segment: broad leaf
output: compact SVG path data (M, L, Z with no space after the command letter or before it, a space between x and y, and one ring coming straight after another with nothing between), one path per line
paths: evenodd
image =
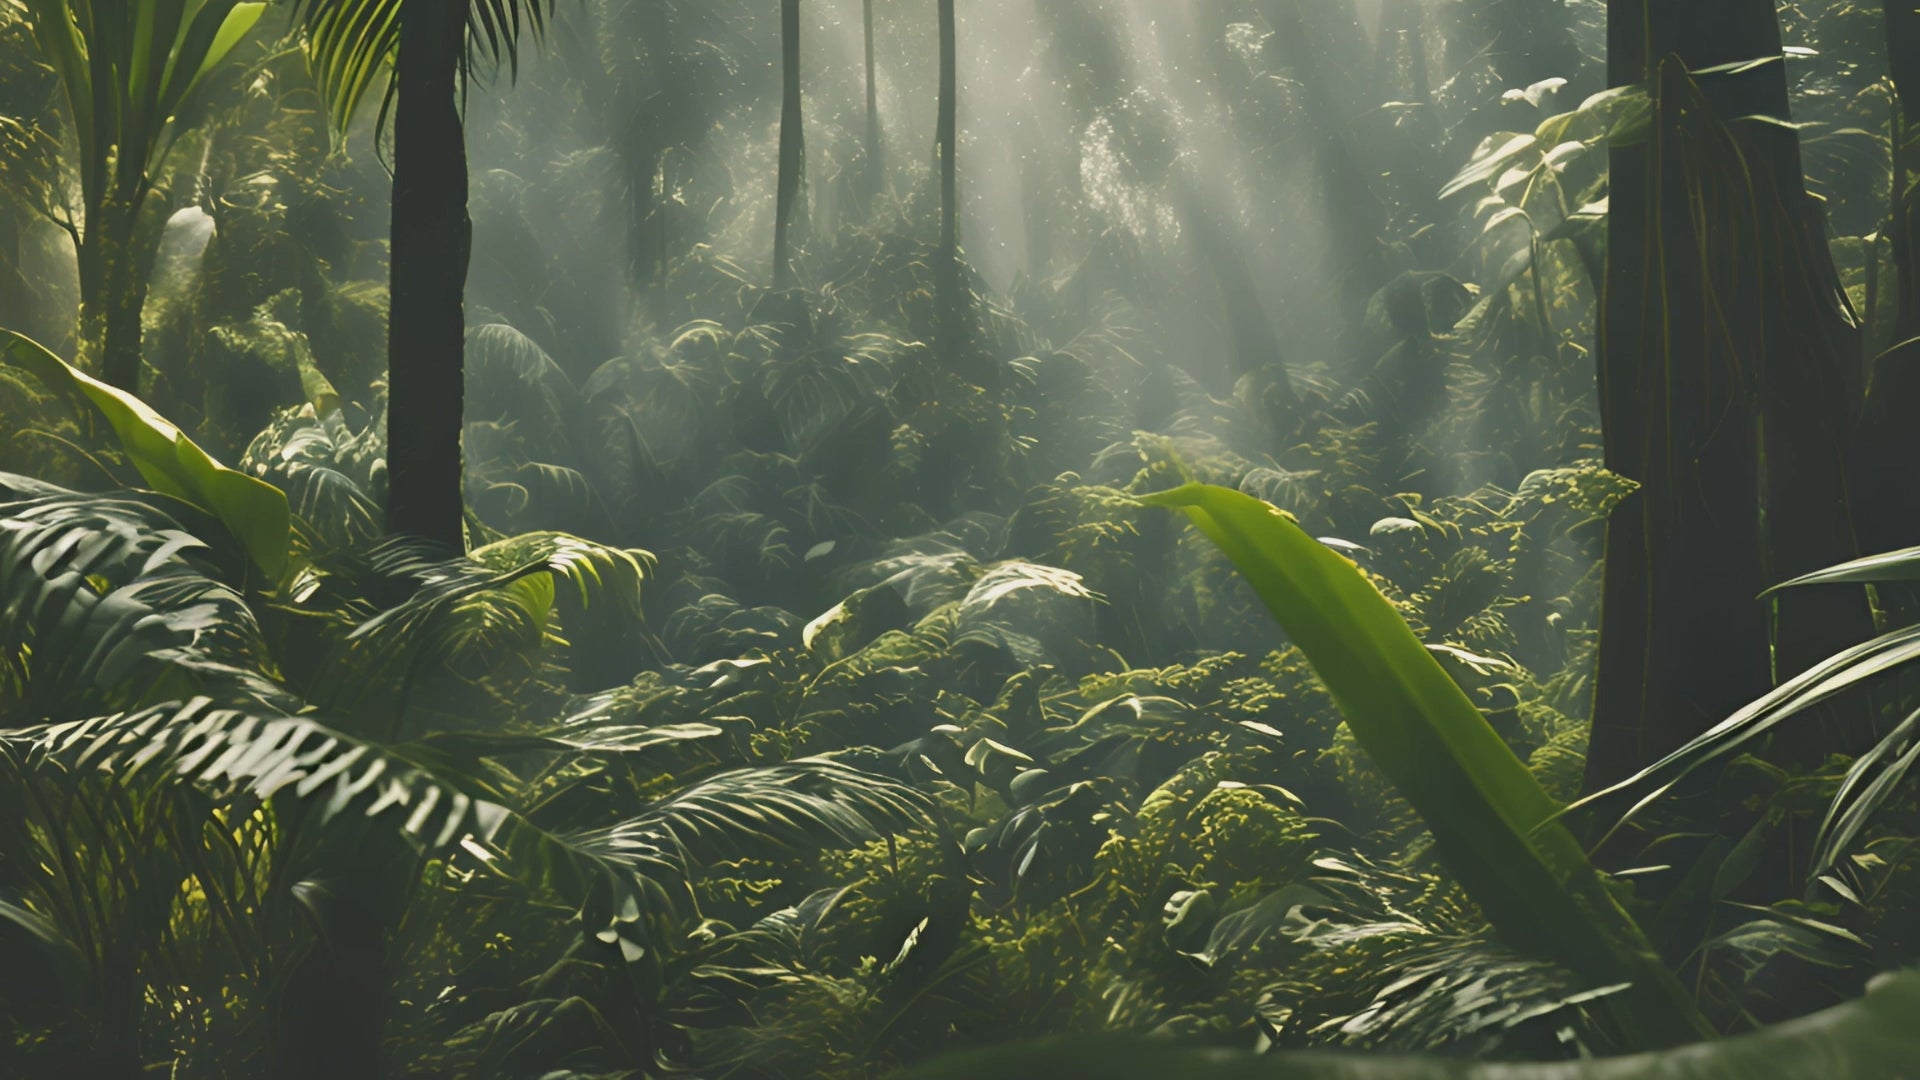
M136 396L95 379L68 364L32 340L11 331L0 331L0 359L32 372L50 386L74 391L92 403L110 423L129 458L154 490L189 503L219 519L267 575L277 583L287 567L291 535L291 519L285 494L268 483L221 465L176 427Z

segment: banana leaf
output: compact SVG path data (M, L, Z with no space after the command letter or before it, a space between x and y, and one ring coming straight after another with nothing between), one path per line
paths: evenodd
M219 519L272 581L279 581L288 565L292 522L285 493L268 483L222 465L141 399L81 372L39 344L18 333L0 330L0 361L33 373L52 389L72 392L90 402L109 422L128 457L153 490L191 504Z

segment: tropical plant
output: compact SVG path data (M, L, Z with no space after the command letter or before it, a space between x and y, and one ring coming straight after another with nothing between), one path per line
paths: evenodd
M1631 785L1582 804L1609 515L1647 489L1608 469L1593 350L1608 276L1609 156L1652 145L1656 86L1600 86L1609 27L1603 0L1073 1L802 7L756 0L301 4L303 40L205 88L194 205L167 224L156 263L143 395L120 394L10 335L0 352L0 887L0 1031L0 1074L879 1077L1004 1042L978 1069L1330 1070L1334 1075L1741 1070L1822 1053L1869 1077L1905 1045L1859 1035L1890 1000L1870 979L1920 962L1920 807L1912 782L1911 585L1863 565L1700 615L1734 636L1765 616L1840 648ZM1902 275L1894 205L1914 142L1891 108L1882 5L1806 0L1778 8L1782 63L1682 74L1718 111L1742 96L1798 123L1800 191L1827 216L1795 249L1831 267L1870 354L1897 346ZM52 80L13 2L0 4L0 306L61 349L65 238L19 205L53 191ZM341 139L353 102L381 93L404 113L413 46L435 46L431 116L465 141L472 251L432 312L398 290L391 160L418 185L426 143L374 122ZM460 344L462 469L445 544L387 532L392 436L410 436L383 379L390 315ZM1901 400L1886 363L1851 461L1856 520L1897 532ZM796 7L805 20L805 182L783 157ZM1766 139L1746 110L1705 150L1678 139L1692 166L1724 166ZM882 162L877 135L930 121L938 156ZM1814 591L1870 600L1881 634L1823 619ZM764 261L787 188L790 279L771 289ZM1153 503L1195 503L1227 548Z
M1360 743L1432 829L1444 860L1507 940L1516 947L1548 953L1598 984L1632 984L1613 999L1632 1040L1642 1045L1668 1045L1710 1031L1631 917L1611 898L1572 834L1555 820L1558 809L1399 615L1353 565L1305 533L1270 505L1236 491L1194 485L1147 497L1149 502L1183 509L1238 565L1334 696Z
M141 321L161 228L186 183L176 182L167 169L178 140L192 128L208 84L263 15L266 3L202 0L151 7L80 0L21 0L43 60L56 73L66 109L77 203L56 202L47 209L72 239L80 283L82 338L106 382L129 392L138 390L141 359Z
M309 52L336 126L344 134L370 88L393 69L382 114L391 108L393 120L393 211L388 359L388 459L387 528L456 548L464 545L460 441L464 376L464 289L471 247L471 225L467 213L468 169L459 97L479 58L516 67L522 33L541 34L551 9L551 0L449 4L419 0L297 0L295 10L305 17Z

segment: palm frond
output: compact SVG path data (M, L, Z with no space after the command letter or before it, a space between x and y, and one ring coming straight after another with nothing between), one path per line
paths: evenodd
M404 0L294 0L294 16L304 21L311 66L337 130L343 135L371 89L381 81L396 59L403 28ZM553 9L553 0L444 0L463 5L467 30L463 74L469 78L479 71L481 60L493 65L506 64L511 75L517 75L522 35L543 36Z
M241 594L212 575L209 547L154 503L137 496L80 494L12 474L0 474L0 619L0 637L9 643L0 659L0 704L18 721L63 719L88 710L140 704L184 690L223 688L262 703L287 703L291 697L270 678L272 667L259 626Z

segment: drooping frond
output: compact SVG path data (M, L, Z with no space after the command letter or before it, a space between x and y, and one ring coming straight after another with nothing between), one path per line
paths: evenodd
M290 697L265 674L272 669L258 623L239 592L212 576L207 546L154 503L138 496L80 494L22 477L0 474L0 640L7 642L0 656L0 712L17 722L65 719L81 711L140 704L185 690L219 687L262 702L288 703Z
M335 126L343 134L371 89L382 80L397 57L403 26L404 0L294 0L294 14L305 22L311 69L324 94ZM460 4L465 11L467 48L462 69L470 79L482 63L507 65L511 76L517 73L522 35L542 36L552 13L553 0L435 0Z

